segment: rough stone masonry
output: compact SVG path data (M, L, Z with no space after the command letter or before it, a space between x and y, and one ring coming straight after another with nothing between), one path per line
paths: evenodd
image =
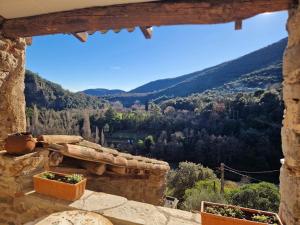
M285 52L284 59L283 73L284 77L283 88L283 96L285 103L286 110L285 108L282 132L282 146L285 159L280 174L280 190L281 194L280 215L286 225L300 225L300 8L299 5L297 7L289 11L289 18L287 24L287 29L289 34L288 45Z
M26 127L25 108L24 83L25 71L25 53L26 43L24 38L17 38L13 40L4 38L0 34L0 151L3 147L3 141L7 136L7 134L16 132L25 131Z

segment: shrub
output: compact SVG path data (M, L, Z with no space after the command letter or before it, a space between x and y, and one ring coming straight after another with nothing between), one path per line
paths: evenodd
M179 165L178 169L171 171L168 176L168 186L169 190L173 190L173 191L172 195L180 200L182 200L184 196L185 192L185 190L193 187L197 181L201 180L210 179L214 179L217 177L216 176L212 170L208 168L203 167L201 164L197 164L188 162L181 162Z
M188 211L195 210L200 210L201 208L201 202L203 201L207 201L217 203L226 203L225 198L218 192L214 192L213 190L205 189L199 190L194 188L189 190L187 195L185 195L185 199L182 204L181 208Z
M218 203L226 203L226 201L224 197L220 193L220 181L216 179L205 179L207 180L198 181L193 188L185 190L184 200L182 204L182 208L189 211L192 210L200 210L201 208L201 203L202 201L206 201Z
M273 184L265 182L260 182L262 183L242 185L243 186L228 193L227 198L228 201L232 204L241 206L251 208L268 211L277 212L278 212L279 205L280 199L279 192L279 188Z

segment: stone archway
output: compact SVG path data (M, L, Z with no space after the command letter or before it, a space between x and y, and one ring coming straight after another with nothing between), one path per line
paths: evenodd
M300 6L298 5L294 8L289 10L289 18L287 23L287 27L289 35L288 44L284 57L283 76L284 74L283 92L286 109L285 109L282 132L282 145L285 161L281 169L280 180L281 199L280 212L280 216L286 225L300 225ZM0 35L0 129L0 150L1 148L1 140L5 139L8 133L24 131L26 126L25 111L24 83L25 65L25 53L26 43L24 38L10 39L5 38Z

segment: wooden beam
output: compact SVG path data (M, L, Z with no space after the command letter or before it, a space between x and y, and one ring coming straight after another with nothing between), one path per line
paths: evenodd
M175 0L171 1L163 1L140 3L118 5L80 9L69 11L53 13L35 16L22 18L4 20L2 26L2 35L9 37L29 37L39 35L43 35L61 33L77 33L82 31L119 29L138 26L141 27L167 25L192 24L211 24L231 22L251 17L261 13L287 10L293 6L295 0L196 0Z
M73 33L73 34L76 38L82 42L86 42L88 38L88 33L86 32L81 32L79 33Z
M152 34L153 32L152 27L140 27L141 30L143 34L146 39L151 39L152 38Z
M116 33L118 33L122 30L120 29L114 29L115 34Z
M32 37L26 37L25 40L27 46L31 46L32 44Z
M241 30L242 28L242 20L239 20L235 21L235 30Z
M135 29L135 27L130 27L132 28L126 28L128 32L133 32Z
M96 31L88 31L86 32L90 35L93 35Z
M106 34L109 30L100 30L98 31L102 34Z

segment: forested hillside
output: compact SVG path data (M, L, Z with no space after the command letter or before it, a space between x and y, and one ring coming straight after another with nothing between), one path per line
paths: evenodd
M159 104L150 103L145 111L145 106L135 105L132 109L124 108L121 103L115 103L108 108L99 110L84 110L78 109L58 111L34 108L28 109L28 129L37 134L45 133L68 134L79 134L90 140L114 147L127 152L163 159L175 165L182 161L189 161L202 164L213 168L218 166L222 162L241 170L271 170L280 168L280 160L282 156L280 134L283 111L283 105L280 90L273 89L269 90L262 90L251 93L225 94L217 91L203 93L183 98L177 98L165 101ZM278 182L278 173L267 177L256 176L260 178Z
M89 108L94 109L103 107L105 102L102 99L82 93L73 93L69 91L64 89L59 85L55 83L51 82L40 77L39 75L28 70L26 70L25 79L25 94L27 107L31 107L35 105L39 108L44 108L56 110L59 110L75 108Z

